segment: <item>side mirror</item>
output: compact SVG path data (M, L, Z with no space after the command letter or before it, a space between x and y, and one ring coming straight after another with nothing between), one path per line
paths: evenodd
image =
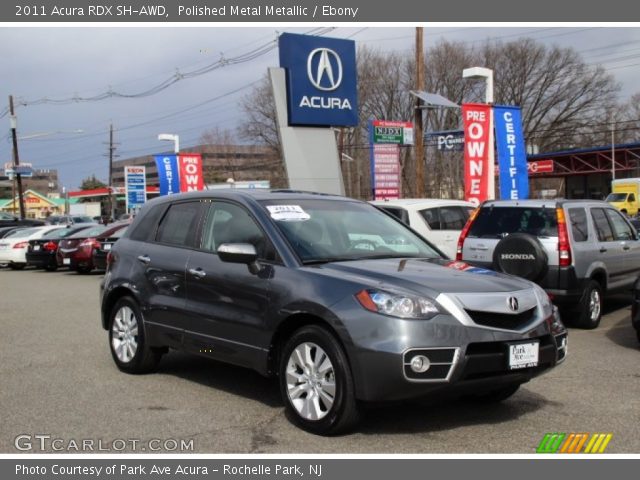
M258 256L254 245L246 243L226 243L219 246L217 250L218 255L221 261L231 263L246 264L252 274L257 274L261 269L257 261Z

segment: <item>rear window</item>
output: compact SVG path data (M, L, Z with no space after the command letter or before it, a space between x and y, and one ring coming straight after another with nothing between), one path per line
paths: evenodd
M46 235L42 238L51 239L58 239L66 237L74 233L74 230L73 230L66 228L61 228L49 232L45 234Z
M421 210L419 213L427 223L431 230L462 230L468 219L470 214L473 209L469 207L457 206L448 206L444 207L438 207Z
M538 237L557 237L558 233L557 228L556 212L554 208L510 207L502 207L488 206L481 209L471 227L468 236L479 238L500 238L512 233L526 233Z
M105 226L96 226L90 228L84 229L68 237L72 239L85 238L94 237L99 235L108 228Z
M151 207L135 225L129 236L130 239L140 241L147 241L152 240L155 236L158 224L166 208L166 204L162 204Z
M17 230L12 232L5 237L6 238L17 238L28 237L40 231L40 228L36 227L32 228L29 228Z

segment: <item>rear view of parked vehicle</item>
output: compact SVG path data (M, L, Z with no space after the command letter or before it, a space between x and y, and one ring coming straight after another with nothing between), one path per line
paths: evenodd
M38 268L43 268L49 271L55 271L58 267L57 254L59 243L62 239L66 238L87 228L86 224L81 224L78 226L70 226L57 229L48 233L41 238L29 240L29 245L26 254L27 263Z
M586 200L524 200L520 201L489 201L484 203L470 219L459 238L457 258L473 264L526 278L540 284L563 310L563 319L583 328L596 328L601 320L603 294L630 290L640 271L640 243L637 233L625 216L606 202Z
M75 234L61 240L59 246L57 254L58 266L65 266L82 274L89 273L93 268L93 264L92 260L93 254L93 250L99 246L96 237L102 234L111 227L100 225L95 225L91 227L83 229Z
M26 254L30 240L40 238L50 232L62 228L59 226L42 226L40 227L32 227L15 231L4 238L0 240L0 264L8 264L11 269L18 270L23 269L27 264Z

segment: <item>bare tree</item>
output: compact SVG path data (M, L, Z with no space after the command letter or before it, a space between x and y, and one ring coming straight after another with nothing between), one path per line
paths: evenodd
M278 131L275 103L269 78L266 74L255 87L241 101L240 105L246 116L246 118L239 132L241 138L260 144L269 146L280 158L282 151Z

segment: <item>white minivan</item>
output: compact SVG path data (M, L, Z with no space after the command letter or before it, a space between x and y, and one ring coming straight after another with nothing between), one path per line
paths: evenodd
M394 215L436 246L450 258L455 258L458 238L471 213L475 208L472 203L466 201L443 199L401 199L399 200L381 200L369 202L374 205Z

